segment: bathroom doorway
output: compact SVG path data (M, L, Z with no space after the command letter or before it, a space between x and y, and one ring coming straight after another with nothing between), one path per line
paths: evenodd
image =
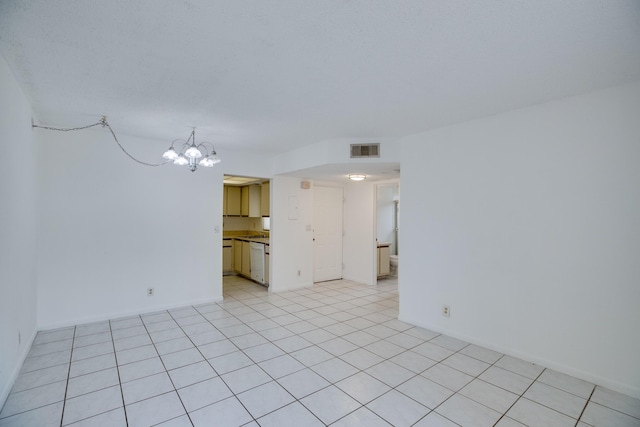
M399 263L399 242L400 194L399 181L394 180L390 182L381 183L376 186L376 241L378 248L378 279L397 279Z

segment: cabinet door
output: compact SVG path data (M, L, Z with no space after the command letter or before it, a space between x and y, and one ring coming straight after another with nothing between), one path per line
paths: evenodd
M266 217L270 216L270 182L262 183L261 190L261 216Z
M241 187L233 186L226 186L226 215L237 216L241 215Z
M242 187L241 188L241 210L240 215L243 216L249 216L249 186L244 186Z
M378 276L384 276L390 274L390 260L389 256L390 254L390 250L389 246L378 247Z
M227 205L228 207L227 200L228 190L228 186L224 185L223 188L223 214L224 216L228 215L227 211L228 211Z
M242 267L241 271L242 275L247 277L251 277L251 273L250 248L250 243L242 240Z
M250 185L249 188L249 217L261 217L261 189L259 185Z
M229 272L233 271L233 247L231 246L226 246L224 247L223 248L223 272Z
M234 259L233 267L236 272L240 273L242 269L242 241L236 240L234 240L234 249L233 253Z

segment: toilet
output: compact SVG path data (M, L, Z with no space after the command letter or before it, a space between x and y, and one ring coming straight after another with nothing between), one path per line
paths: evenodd
M399 258L398 260L398 255L391 255L389 256L390 260L390 275L398 277L398 264Z

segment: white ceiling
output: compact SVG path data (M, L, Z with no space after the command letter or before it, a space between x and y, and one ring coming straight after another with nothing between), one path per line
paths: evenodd
M220 153L227 149L251 149L276 153L331 138L392 138L525 106L640 79L640 1L594 0L480 1L442 0L331 0L313 1L113 0L101 1L1 0L0 5L0 48L29 98L40 123L69 127L93 122L105 113L117 133L168 140L187 137L191 127L198 127L199 140L212 140Z

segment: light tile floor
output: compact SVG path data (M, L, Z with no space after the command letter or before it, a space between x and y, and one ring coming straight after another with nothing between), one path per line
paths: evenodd
M640 426L640 401L548 369L398 321L397 283L391 279L370 287L345 281L326 282L305 289L270 295L265 288L237 277L224 277L224 302L183 308L50 331L39 332L8 399L0 413L0 426L289 426L501 426Z

